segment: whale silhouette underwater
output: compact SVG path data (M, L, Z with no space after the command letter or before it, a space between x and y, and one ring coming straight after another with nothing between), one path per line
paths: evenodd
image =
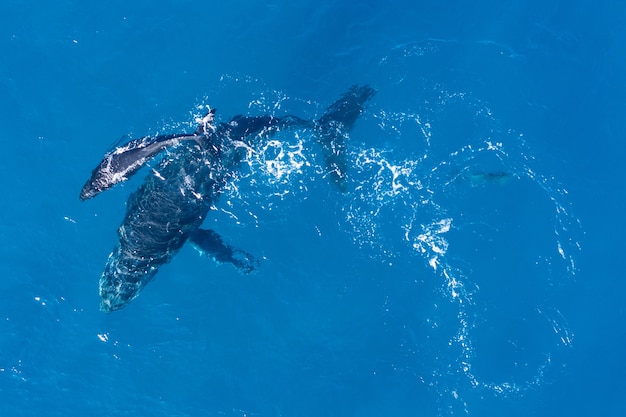
M215 110L211 110L201 119L197 131L190 133L148 136L128 141L107 152L82 189L80 199L84 201L130 178L151 160L163 152L163 156L136 191L129 195L125 217L118 230L118 242L108 259L99 282L100 310L109 312L123 308L139 295L145 286L152 281L162 265L169 262L188 240L202 253L221 263L230 263L243 273L252 272L259 265L254 257L245 251L230 246L214 231L200 227L227 184L236 174L238 168L248 152L253 150L274 134L284 129L314 129L317 142L321 148L327 174L342 192L346 191L347 167L345 139L364 109L364 105L376 92L371 87L354 85L329 107L318 120L307 120L294 116L276 117L268 115L258 116L236 116L226 123L215 124Z

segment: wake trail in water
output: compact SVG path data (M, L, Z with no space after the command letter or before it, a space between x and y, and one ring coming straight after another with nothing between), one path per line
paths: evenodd
M423 317L400 324L407 361L396 369L431 388L437 395L442 414L469 410L468 399L488 394L505 397L519 395L545 384L554 368L560 367L563 353L572 346L573 333L553 300L556 289L575 278L581 228L567 202L567 191L554 180L541 174L523 135L501 127L490 108L469 94L439 90L435 99L418 111L392 111L385 109L369 109L358 123L362 132L368 132L366 140L348 140L349 192L338 196L338 212L343 218L341 225L356 245L391 266L394 258L414 259L412 273L379 278L426 282L434 289L431 303ZM221 209L238 222L257 225L261 215L277 206L284 208L305 200L314 184L324 180L325 170L311 130L280 132L258 149L250 150L237 179L225 191L228 209ZM290 99L279 92L269 92L251 101L249 108L278 113ZM306 102L309 118L319 114L319 105ZM411 310L412 305L390 302L397 310ZM447 119L459 123L453 131L447 129ZM254 208L248 201L260 202ZM365 142L379 145L366 147ZM472 126L462 126L464 120Z
M522 135L500 130L489 109L475 110L481 105L465 95L443 93L440 107L431 115L379 111L375 116L382 137L393 135L423 144L423 152L408 156L399 149L391 148L354 150L354 174L355 190L343 210L356 244L378 249L382 258L388 255L384 245L391 240L404 240L407 250L405 256L419 256L430 271L432 281L439 283L439 296L456 310L457 331L441 348L456 358L454 367L442 360L431 371L429 385L436 386L438 392L452 393L453 400L459 402L465 387L500 395L518 394L542 385L559 352L571 346L572 338L565 319L556 307L550 306L548 296L551 287L571 280L576 272L576 258L580 249L577 236L581 227L566 207L566 191L535 169ZM528 285L527 293L542 293L542 297L532 296L516 311L506 311L507 315L521 314L523 320L539 327L540 342L530 342L531 335L508 334L506 344L535 344L533 352L529 346L511 347L510 362L525 362L500 372L487 369L485 343L480 340L483 329L511 301L505 297L483 300L481 288L508 286L516 288ZM487 128L459 148L444 152L441 138L432 133L437 122L423 122L428 117L436 119L449 103L471 109Z

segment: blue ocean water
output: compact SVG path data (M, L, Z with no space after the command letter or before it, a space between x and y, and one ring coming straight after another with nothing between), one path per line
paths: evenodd
M3 2L0 6L0 106L3 130L0 291L0 411L2 415L245 416L555 416L623 416L625 381L621 254L625 203L623 180L626 12L616 0L594 5L585 1L477 2L228 2L203 4L183 0L164 2ZM98 281L125 211L125 201L149 170L87 202L78 201L80 189L109 146L123 136L190 131L203 105L217 108L219 121L237 114L293 114L314 118L354 83L373 85L377 92L349 136L348 156L351 164L349 192L341 195L324 175L321 153L310 134L284 131L248 159L206 223L230 242L262 259L258 273L245 277L228 265L217 265L186 246L131 305L110 315L99 312Z

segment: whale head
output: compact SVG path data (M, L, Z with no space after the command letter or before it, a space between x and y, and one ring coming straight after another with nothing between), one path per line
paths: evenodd
M158 269L149 265L149 260L139 257L130 256L121 247L117 246L115 250L111 253L99 282L100 304L100 310L107 313L123 308L138 296L146 285L153 279Z

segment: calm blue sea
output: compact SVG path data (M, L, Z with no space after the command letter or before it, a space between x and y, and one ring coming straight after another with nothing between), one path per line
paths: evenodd
M0 5L0 115L2 138L0 234L0 416L320 417L325 416L625 416L624 244L626 101L626 11L623 2L555 1L250 1L4 1ZM150 174L150 168L88 202L79 202L79 191L106 151L123 136L191 131L206 105L216 108L219 122L238 114L317 117L343 92L358 82L378 90L348 138L349 191L342 195L325 176L321 152L311 132L282 131L250 155L204 224L261 261L257 273L242 276L231 265L218 265L186 246L130 306L107 315L99 311L98 281L124 215L129 194Z

